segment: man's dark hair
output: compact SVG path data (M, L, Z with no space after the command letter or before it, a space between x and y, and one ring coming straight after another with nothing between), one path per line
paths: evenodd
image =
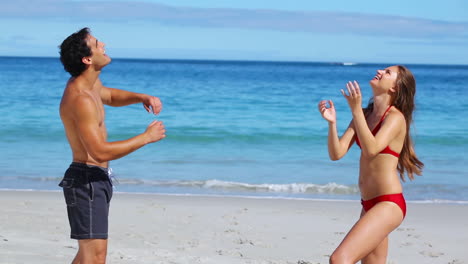
M91 49L87 45L86 39L90 33L90 29L86 27L74 33L65 39L60 46L60 59L63 65L65 70L70 73L74 77L78 76L86 70L86 64L82 63L82 58L87 57L92 55Z

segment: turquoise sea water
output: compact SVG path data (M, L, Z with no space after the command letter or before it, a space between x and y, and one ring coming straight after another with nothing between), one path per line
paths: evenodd
M377 69L390 66L386 64L359 64L346 66L335 63L202 61L114 59L103 71L101 79L106 86L150 94L160 97L163 103L163 112L157 117L147 114L140 104L119 108L106 107L109 140L125 139L140 133L155 118L164 122L167 129L167 138L110 163L120 182L115 191L288 197L301 198L360 199L357 187L359 148L355 145L341 161L333 162L328 159L326 140L327 136L327 124L317 111L318 100L333 99L337 109L340 134L347 126L352 115L340 91L349 79L360 82L365 99L372 95L368 83ZM71 155L58 114L58 107L64 86L69 76L63 69L58 58L34 58L0 57L0 121L0 189L23 189L60 190L57 184L71 161ZM468 159L465 154L468 147L468 95L466 88L468 81L468 66L407 65L417 78L417 94L414 126L412 130L418 156L426 164L423 176L404 184L405 196L410 200L437 201L441 200L468 201Z

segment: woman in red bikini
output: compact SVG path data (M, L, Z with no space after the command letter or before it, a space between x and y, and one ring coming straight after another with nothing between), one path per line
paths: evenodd
M352 112L353 118L344 134L339 138L337 132L335 107L332 101L321 101L318 106L323 118L329 122L328 143L329 156L333 160L339 160L344 156L355 141L361 149L359 181L363 207L360 218L330 257L330 263L355 263L361 260L363 264L386 263L388 248L388 235L401 224L406 214L406 206L399 177L404 181L405 171L410 180L414 179L414 174L420 175L424 164L416 157L409 132L414 106L414 98L416 86L414 77L410 71L403 66L392 66L378 72L370 82L373 91L373 95L367 108L362 109L362 100L360 88L356 81L346 83L347 91L340 90L346 99Z

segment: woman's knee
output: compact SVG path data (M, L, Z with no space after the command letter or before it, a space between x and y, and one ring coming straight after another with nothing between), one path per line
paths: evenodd
M384 264L386 263L387 255L386 253L380 252L374 252L376 251L372 252L364 258L361 261L362 264Z
M332 264L354 264L347 254L344 252L340 251L336 251L330 256L329 261L329 263Z

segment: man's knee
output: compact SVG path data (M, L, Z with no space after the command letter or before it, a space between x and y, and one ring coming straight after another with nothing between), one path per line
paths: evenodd
M106 253L104 252L100 252L96 251L90 254L83 254L83 256L81 259L81 260L80 264L105 264L106 262Z
M104 248L100 247L95 249L92 255L93 261L92 263L95 264L105 264L106 262L106 258L107 252L106 248Z
M99 264L105 264L106 262L106 252L100 252L95 255L94 262L92 263Z
M80 247L79 251L81 251L81 257L82 263L80 264L89 264L87 263L94 264L103 264L106 262L107 248L107 241L105 240L89 240L85 241L80 241Z

